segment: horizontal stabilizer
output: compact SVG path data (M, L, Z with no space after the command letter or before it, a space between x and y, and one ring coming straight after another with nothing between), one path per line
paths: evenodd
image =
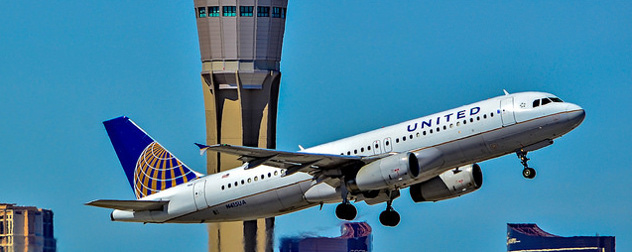
M170 201L158 201L136 200L95 200L84 204L86 205L107 208L113 209L130 211L163 210L163 206L168 204Z

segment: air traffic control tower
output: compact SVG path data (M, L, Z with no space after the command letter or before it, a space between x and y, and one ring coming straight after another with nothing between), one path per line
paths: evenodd
M202 80L207 128L207 144L229 144L268 148L276 148L276 126L279 88L281 75L280 64L287 6L288 0L194 0L202 64ZM273 238L274 218L252 221L209 224L209 251L273 251ZM208 152L207 157L207 172L211 174L237 167L243 164L236 157Z

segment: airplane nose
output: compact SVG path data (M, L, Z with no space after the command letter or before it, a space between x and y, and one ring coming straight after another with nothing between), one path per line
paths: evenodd
M579 106L574 104L568 104L567 108L566 109L568 121L572 123L573 124L573 128L576 127L582 123L585 118L585 110Z

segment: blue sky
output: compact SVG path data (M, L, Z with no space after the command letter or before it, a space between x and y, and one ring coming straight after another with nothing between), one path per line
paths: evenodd
M632 94L632 3L624 1L445 1L407 1L404 5L389 1L290 1L283 52L277 140L279 149L296 150L299 144L307 147L502 94L502 88L512 92L536 90L550 92L587 109L585 123L549 147L530 154L531 165L538 169L538 177L531 182L521 177L521 165L514 155L483 162L484 185L480 190L456 199L433 203L414 204L405 189L393 205L402 214L402 223L394 229L380 226L377 216L384 207L358 204L359 220L366 220L374 229L374 251L400 250L447 251L504 251L507 222L532 222L557 235L616 235L618 251L632 250L632 204L628 191L632 172L628 154L631 135L628 109ZM109 3L86 1L4 1L0 3L0 157L5 165L1 168L0 201L54 209L56 234L60 251L135 251L206 250L206 225L111 223L108 210L83 206L85 202L99 198L134 198L100 121L121 115L129 116L189 166L203 172L206 163L192 143L205 140L200 57L192 1L114 1ZM276 236L308 234L337 235L340 221L334 217L334 204L278 217Z

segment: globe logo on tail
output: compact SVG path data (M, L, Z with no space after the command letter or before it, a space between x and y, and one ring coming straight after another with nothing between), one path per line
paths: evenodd
M134 191L137 199L139 199L160 191L173 187L179 184L185 183L198 177L195 173L167 151L161 145L156 142L152 142L144 149L136 164L134 172Z

